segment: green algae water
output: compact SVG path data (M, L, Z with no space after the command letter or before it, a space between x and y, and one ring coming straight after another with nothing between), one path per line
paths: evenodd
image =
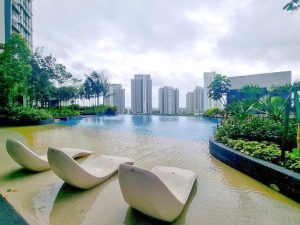
M123 199L116 174L105 182L89 190L80 190L65 184L50 171L35 173L24 170L12 160L6 152L5 143L7 138L17 139L32 147L39 154L46 153L48 146L59 147L73 147L89 149L95 151L94 155L80 160L79 162L104 154L129 157L136 160L136 166L149 169L157 165L168 166L175 166L193 170L198 175L187 204L180 216L171 224L211 225L218 224L231 225L256 224L271 225L300 224L300 204L288 198L217 160L209 154L207 139L212 134L216 121L207 121L199 119L183 118L162 118L156 117L139 119L137 124L134 117L124 116L123 117L101 118L88 118L78 121L68 121L64 123L39 126L0 128L0 191L22 216L31 224L91 224L115 225L122 224L130 225L153 224L167 224L144 215L129 207ZM172 128L172 132L167 132ZM7 192L10 189L14 191Z

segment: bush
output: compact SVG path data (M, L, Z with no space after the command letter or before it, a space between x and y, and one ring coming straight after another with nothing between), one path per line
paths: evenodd
M117 108L116 106L111 106L101 105L101 106L85 107L82 112L84 114L107 114L105 113L111 114L116 112Z
M52 115L48 112L45 110L41 109L37 109L29 107L15 106L11 107L10 106L9 112L7 117L10 123L17 124L35 124L42 120L52 119Z
M281 151L280 146L271 142L262 141L264 142L253 141L249 141L240 139L236 140L232 139L227 139L224 143L225 145L243 153L250 156L270 162L294 171L300 173L300 157L295 156L291 153L286 153L286 159L283 161L281 161Z
M77 110L70 109L69 107L63 107L60 109L50 109L49 111L53 116L55 118L62 118L67 117L76 116L80 115L80 112Z
M210 109L209 109L203 113L203 116L208 117L213 117L222 116L224 115L224 111L222 109L216 108L212 108Z
M271 119L257 115L249 115L244 117L242 116L233 116L233 115L223 119L222 123L217 127L215 132L215 136L218 141L223 142L228 138L235 139L244 139L252 141L264 141L273 142L277 144L281 144L281 138L283 130L283 126L281 122L276 122ZM295 139L296 124L292 123L291 122L292 126L289 130L288 141L288 146L291 150L296 144Z

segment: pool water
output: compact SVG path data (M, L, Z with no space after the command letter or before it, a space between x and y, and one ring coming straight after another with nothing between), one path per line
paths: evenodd
M207 141L208 139L213 133L215 126L219 122L219 119L210 119L202 117L193 117L171 116L165 116L129 115L120 115L118 116L92 116L80 119L69 120L60 122L63 125L76 126L89 127L106 130L114 130L128 132L133 132L139 134L155 136L162 137L170 137L174 138L196 140L203 141Z
M22 216L26 218L30 224L37 225L49 224L54 225L58 224L121 225L146 225L167 224L148 217L129 207L123 199L119 185L117 173L105 182L89 190L80 190L67 185L50 171L35 173L29 172L23 169L12 160L6 152L5 144L7 137L19 140L33 148L39 154L46 153L48 146L59 147L74 147L94 150L94 154L89 157L78 161L90 160L101 154L130 157L136 160L136 166L149 169L157 165L166 166L174 166L192 170L197 174L197 180L194 185L186 206L176 221L171 224L180 225L254 225L258 224L267 225L300 225L300 204L290 199L219 161L209 154L207 138L212 134L217 121L212 121L201 118L183 117L134 116L125 116L111 117L90 117L48 125L5 128L0 128L0 191ZM15 190L8 193L8 189Z

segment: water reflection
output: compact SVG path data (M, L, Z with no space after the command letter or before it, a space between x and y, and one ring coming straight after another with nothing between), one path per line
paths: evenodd
M178 121L179 119L179 117L177 116L160 116L158 117L161 122L174 121Z
M131 116L131 119L133 123L133 125L141 127L141 126L145 127L143 126L149 126L152 122L152 116L146 115L134 115L136 116Z

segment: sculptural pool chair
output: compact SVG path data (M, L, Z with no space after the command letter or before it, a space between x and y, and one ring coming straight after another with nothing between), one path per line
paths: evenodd
M31 150L25 145L18 141L14 140L8 139L6 143L6 148L8 153L13 160L23 167L29 170L35 171L37 172L49 170L50 168L49 164L47 160L47 155L40 156L35 153ZM93 153L92 151L73 148L61 148L66 154L73 158L77 158L89 155Z
M119 170L119 181L122 193L125 200L131 207L147 215L163 221L172 222L177 218L183 209L186 203L196 178L197 177L195 173L191 171L174 167L166 167L156 166L151 171L127 165L120 165Z
M54 148L49 148L47 154L49 163L54 173L63 180L67 183L73 186L83 189L88 189L93 187L103 182L116 173L118 169L120 164L133 164L135 160L125 157L119 157L104 155L100 155L89 161L87 161L82 164L78 163L62 151Z

